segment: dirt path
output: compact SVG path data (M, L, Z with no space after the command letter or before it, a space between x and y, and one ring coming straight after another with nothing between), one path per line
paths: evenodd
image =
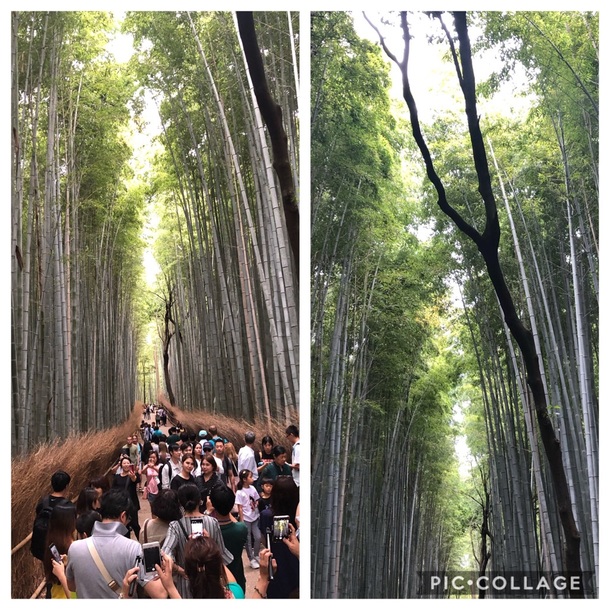
M244 568L244 572L246 580L246 598L250 598L254 597L254 587L258 578L258 570L251 568L247 554L244 548L242 557ZM138 511L140 525L142 525L146 519L151 517L150 505L147 500L140 499L141 508L139 512Z
M251 598L255 597L254 591L254 587L258 578L258 570L251 568L247 554L244 548L242 557L244 566L244 572L246 580L246 598ZM146 519L151 518L150 503L140 497L140 510L138 513L138 521L142 526ZM160 428L167 436L168 432L168 426L160 426Z

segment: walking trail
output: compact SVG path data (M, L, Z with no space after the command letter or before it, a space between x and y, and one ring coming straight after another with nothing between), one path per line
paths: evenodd
M244 568L244 572L246 580L246 590L245 594L246 598L251 598L255 597L254 591L254 587L258 578L258 574L259 570L251 568L249 560L245 548L242 557ZM143 524L146 519L151 518L150 503L146 500L140 498L140 504L141 508L138 514L138 520L140 524ZM167 436L169 426L160 426L160 428Z

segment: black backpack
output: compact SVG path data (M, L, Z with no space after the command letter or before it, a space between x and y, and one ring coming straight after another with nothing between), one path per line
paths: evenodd
M172 471L171 465L169 462L169 458L168 461L164 463L161 464L158 472L159 484L159 489L162 489L163 481L162 477L162 473L165 467L169 467L169 481L171 485Z
M42 561L44 557L49 520L54 510L54 506L67 502L63 497L59 502L51 505L49 495L43 499L41 509L35 518L33 526L30 550L33 556Z

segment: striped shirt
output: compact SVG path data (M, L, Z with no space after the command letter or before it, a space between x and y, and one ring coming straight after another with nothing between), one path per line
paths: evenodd
M179 520L170 522L167 534L162 548L163 552L170 556L177 565L184 568L184 551L188 537L192 532L190 517L184 517ZM224 564L227 565L233 561L234 557L225 546L218 520L210 516L202 515L196 518L203 519L203 528L208 532L210 536L218 545L220 549ZM188 581L179 575L174 575L174 581L179 592L183 599L192 597Z

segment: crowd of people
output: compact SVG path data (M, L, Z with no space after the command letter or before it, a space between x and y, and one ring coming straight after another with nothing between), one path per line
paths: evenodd
M254 432L246 431L240 452L212 426L198 432L185 430L180 424L172 426L165 435L161 430L163 419L154 405L146 405L140 430L128 437L117 458L107 471L81 490L75 503L69 501L70 474L59 470L51 478L52 492L37 503L31 552L43 562L47 585L47 598L244 598L247 590L243 561L244 549L251 569L258 572L252 598L296 598L299 592L299 526L300 444L298 426L290 425L285 430L290 449L265 435L258 447ZM140 523L139 514L143 502L149 502L151 517Z

